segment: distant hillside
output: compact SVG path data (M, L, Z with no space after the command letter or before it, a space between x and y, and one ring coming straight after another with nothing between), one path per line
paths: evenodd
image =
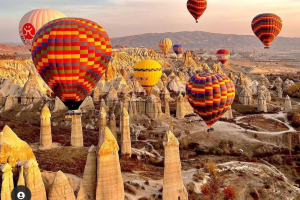
M0 44L0 54L4 54L9 53L7 54L20 53L29 53L28 49L29 48L24 45L12 45L4 44Z
M217 33L211 33L199 31L190 32L184 31L186 32L177 32L173 33L169 32L165 33L152 33L137 35L130 36L117 38L111 38L113 46L119 45L131 47L136 47L145 46L143 47L158 49L157 42L162 38L166 37L170 38L173 42L173 44L178 43L183 45L185 49L190 49L195 50L204 48L205 49L213 49L224 48L240 50L252 50L255 48L259 49L263 49L263 45L256 36L248 35L221 34ZM279 37L271 44L271 49L276 50L300 50L300 38L295 38Z

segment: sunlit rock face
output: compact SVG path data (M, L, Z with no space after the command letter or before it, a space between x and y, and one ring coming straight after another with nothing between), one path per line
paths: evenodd
M61 200L65 199L72 200L76 200L73 189L70 185L68 179L64 173L60 171L59 170L56 174L49 192L48 196L48 200Z
M171 131L168 131L165 138L164 143L165 152L164 169L163 190L163 199L166 200L174 200L179 199L188 200L188 195L185 187L182 180L181 171L181 165L179 153L179 143L177 139Z
M24 105L29 104L33 102L37 102L42 100L45 99L45 95L39 85L37 79L35 74L34 76L33 72L24 86L24 87L21 94L21 103Z
M124 200L124 189L123 180L120 167L118 151L119 149L117 142L114 136L107 127L104 132L104 136L103 141L97 154L97 173L96 200L105 200L109 199L116 200Z
M26 161L30 159L36 160L32 150L28 144L24 141L22 141L6 124L5 126L0 134L0 163L5 164L5 163L9 163L11 167L15 167L16 163L17 160Z

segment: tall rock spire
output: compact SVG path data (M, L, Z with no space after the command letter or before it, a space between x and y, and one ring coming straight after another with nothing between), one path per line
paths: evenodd
M49 109L47 105L44 105L43 109L42 109L40 117L41 119L40 139L40 145L44 147L48 147L52 145L52 141L51 126L51 114Z
M165 152L164 169L163 190L163 200L188 200L188 195L185 187L182 180L181 169L181 165L179 153L179 143L177 139L171 131L168 131L164 143Z
M83 147L83 137L82 126L81 115L72 115L72 120L71 137L71 146L78 147Z
M131 156L131 141L130 134L129 119L129 115L126 109L124 107L123 109L123 113L121 117L122 117L122 125L121 145L121 154L123 155L127 155Z
M111 132L109 128L106 127L104 133L104 141L100 148L98 152L97 165L97 181L96 196L96 200L124 200L125 196L124 195L124 188L120 165L118 152L119 148L116 140L114 136Z
M97 171L97 162L96 151L96 147L92 145L89 150L83 176L83 184L85 188L86 192L90 198L90 200L95 200L96 194L96 189Z

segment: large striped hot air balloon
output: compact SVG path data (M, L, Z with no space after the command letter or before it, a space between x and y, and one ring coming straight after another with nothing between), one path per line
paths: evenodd
M152 87L154 87L158 82L162 74L162 68L160 64L156 61L152 60L144 60L137 63L134 68L134 76L136 79L144 89L148 95L150 92Z
M269 13L263 13L265 14L260 14L253 18L251 26L252 26L252 29L255 34L261 41L265 46L265 49L268 49L273 40L275 39L280 32L282 28L282 21L280 17L275 14Z
M66 17L64 14L59 11L51 9L37 9L29 12L24 15L21 19L19 25L19 34L21 38L21 39L25 45L31 45L32 43L33 38L38 30L45 24L53 20Z
M225 64L228 60L230 57L230 52L226 49L221 49L217 51L216 55L219 61L223 64Z
M234 99L235 93L235 88L233 82L227 77L223 75L215 73L205 73L201 74L197 74L192 77L187 83L186 88L186 93L188 100L196 113L200 115L200 117L204 120L208 127L212 126L228 109L231 105Z
M198 20L202 15L205 11L207 7L207 1L205 0L188 0L187 3L187 8L188 10L195 19L196 21L197 24L198 22Z
M158 42L159 49L160 48L162 52L162 53L166 55L169 50L172 46L172 40L168 38L164 38L162 39Z
M182 54L183 54L183 49L182 45L178 44L176 44L173 46L173 50L177 55Z
M32 59L40 75L52 90L70 110L77 110L87 95L91 92L95 85L101 78L105 71L110 60L112 51L110 39L104 29L97 24L89 20L77 18L63 18L61 19L53 20L45 25L38 31L33 40L32 49Z

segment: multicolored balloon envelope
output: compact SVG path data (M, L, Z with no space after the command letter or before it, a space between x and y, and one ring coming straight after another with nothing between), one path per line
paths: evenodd
M66 17L64 14L59 11L51 9L37 9L29 12L24 15L21 19L19 25L19 34L21 38L21 39L25 45L31 45L32 43L33 38L38 30L45 24L53 20Z
M187 83L186 88L186 93L188 100L196 113L200 115L200 117L204 120L208 127L212 126L228 109L231 105L234 99L235 93L235 88L233 82L227 77L223 75L215 73L205 73L201 74L197 74L192 77Z
M173 50L177 55L182 54L183 54L183 49L182 45L178 44L176 44L173 46Z
M205 0L188 0L187 3L187 8L188 10L195 19L196 21L197 24L198 22L198 20L202 15L205 11L207 7L207 1Z
M144 89L145 90L147 94L149 94L151 90L151 88L157 84L162 74L162 68L160 64L156 61L152 60L144 60L137 63L134 68L134 75L136 79Z
M275 14L269 13L263 13L265 14L260 14L255 17L252 22L252 29L255 34L261 41L265 46L265 48L269 48L269 47L272 42L277 36L280 32L282 28L282 21L280 17Z
M158 45L161 50L163 54L167 54L167 53L172 46L172 40L168 38L165 38L161 39L158 43Z
M217 51L216 55L219 61L223 64L224 64L229 60L230 56L230 52L226 49L221 49Z
M60 19L54 20L45 25L38 31L33 40L32 49L32 59L39 73L43 79L57 96L59 97L70 110L77 110L85 98L92 90L105 72L111 57L111 52L112 52L110 39L104 29L97 24L89 20L77 18L64 18Z

